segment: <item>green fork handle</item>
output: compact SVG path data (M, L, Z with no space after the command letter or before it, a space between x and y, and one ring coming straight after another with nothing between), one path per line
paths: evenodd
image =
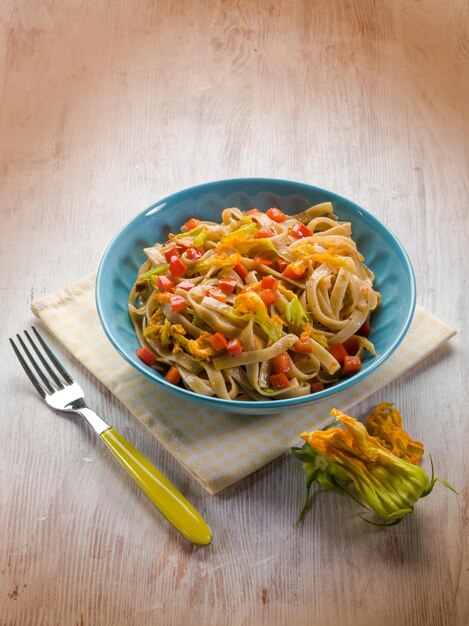
M208 545L212 538L212 532L203 518L192 505L163 474L162 474L114 428L111 427L100 434L101 439L131 477L136 482L169 522L191 542L198 545Z

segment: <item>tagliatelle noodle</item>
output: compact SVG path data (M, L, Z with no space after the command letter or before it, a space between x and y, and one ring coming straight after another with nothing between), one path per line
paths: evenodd
M140 345L153 351L157 358L153 367L164 373L171 366L177 366L185 387L198 394L234 400L273 400L308 395L311 391L311 383L332 384L343 376L342 365L331 352L332 347L355 336L359 346L358 356L362 357L365 351L376 353L370 340L356 335L381 303L381 296L373 287L374 276L353 241L351 223L338 221L331 204L326 202L278 222L266 214L232 208L223 209L221 223L196 220L193 230L169 235L169 241L144 249L147 259L139 271L129 297L129 313ZM271 360L286 353L290 356L289 367L284 376L276 374ZM214 348L214 335L218 333L229 346ZM304 351L305 341L309 351Z

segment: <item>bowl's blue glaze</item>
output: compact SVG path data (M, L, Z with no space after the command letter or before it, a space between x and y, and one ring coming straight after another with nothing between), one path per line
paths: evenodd
M369 213L345 198L317 187L291 181L273 179L249 178L245 179L231 179L204 184L178 192L159 201L135 217L111 242L102 259L98 272L96 288L97 309L104 331L116 349L137 371L176 394L209 407L227 412L247 414L261 414L282 412L291 407L318 401L352 386L370 374L394 352L407 332L414 312L416 298L415 279L409 258L395 237L385 226ZM146 258L142 249L158 241L167 241L168 231L177 232L182 224L192 217L220 221L221 212L225 207L236 206L244 210L256 207L263 211L275 205L287 213L295 213L323 201L332 201L339 219L352 222L354 239L365 258L365 262L375 274L375 288L382 293L382 307L372 317L372 333L370 337L376 347L377 357L367 356L359 373L311 396L275 401L232 401L198 395L188 390L167 383L162 376L139 360L135 353L138 343L127 312L128 295L140 266Z

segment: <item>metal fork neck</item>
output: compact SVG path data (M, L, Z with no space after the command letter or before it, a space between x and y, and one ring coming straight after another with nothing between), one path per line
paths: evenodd
M73 406L73 410L77 413L84 417L98 435L100 435L104 432L110 428L110 426L92 410L87 407L83 401L82 406Z

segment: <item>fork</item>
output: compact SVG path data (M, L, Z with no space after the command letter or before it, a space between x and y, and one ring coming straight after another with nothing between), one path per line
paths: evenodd
M16 335L17 341L33 368L31 368L13 339L9 340L20 363L31 382L41 397L49 406L58 411L78 414L84 417L122 466L172 525L191 542L198 545L209 545L213 534L206 522L193 506L166 477L162 474L114 428L108 424L86 405L83 390L62 365L34 326L32 329L36 342L25 329L24 334L32 348L33 354L19 333Z

